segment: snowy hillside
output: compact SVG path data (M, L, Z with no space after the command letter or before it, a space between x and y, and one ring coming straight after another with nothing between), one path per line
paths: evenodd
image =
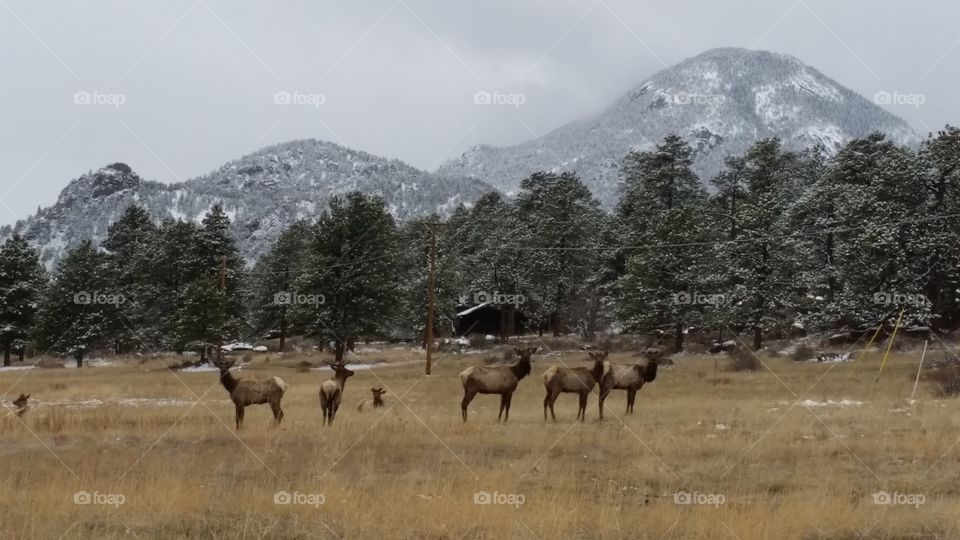
M397 160L389 160L322 141L304 140L271 146L224 165L214 172L180 184L167 185L142 179L125 164L115 163L71 181L53 206L41 209L34 216L0 230L0 238L16 231L41 250L42 259L49 267L68 248L87 238L102 240L110 223L116 220L128 206L135 203L144 207L158 220L169 218L199 221L213 204L221 203L233 222L235 234L244 257L250 261L265 251L282 230L298 219L318 217L331 197L356 190L382 197L393 215L402 220L435 213L446 215L461 203L468 204L494 188L476 180L423 172Z
M696 149L695 170L705 182L719 171L726 156L740 154L759 138L779 136L788 148L797 149L822 144L829 154L850 139L881 130L900 144L916 144L919 139L905 122L791 56L767 52L726 48L711 50L662 71L635 88L600 115L567 124L538 139L510 147L478 146L440 167L440 172L484 179L505 192L515 191L522 178L537 170L575 170L607 207L616 202L618 165L631 148L650 148L669 134L679 134Z

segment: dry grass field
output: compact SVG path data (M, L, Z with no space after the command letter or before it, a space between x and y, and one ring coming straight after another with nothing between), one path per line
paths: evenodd
M384 358L390 364L358 372L346 385L346 399L332 428L321 427L317 391L330 370L298 371L294 365L305 358L319 365L320 357L257 355L236 374L245 377L281 376L290 385L283 402L286 419L276 428L267 405L248 407L243 431L233 429L233 408L215 372L175 373L156 360L81 369L38 369L0 372L0 388L7 403L22 392L30 393L32 407L22 420L0 411L0 538L251 538L542 538L907 539L960 537L960 488L956 481L960 452L959 401L936 399L929 385L921 382L916 401L909 402L919 353L895 354L876 383L881 353L871 353L859 364L794 363L787 358L763 358L768 369L743 373L716 371L715 356L681 356L638 394L635 415L624 416L625 393L613 393L600 423L592 395L585 423L575 423L576 396L565 393L557 402L558 423L544 423L542 373L555 362L585 366L583 351L537 354L533 374L519 383L508 425L497 424L498 397L477 396L466 425L460 420L460 371L498 353L439 355L433 374L424 378L416 351L364 351L355 362ZM373 385L387 388L385 409L357 411ZM613 362L634 363L633 353L611 354Z

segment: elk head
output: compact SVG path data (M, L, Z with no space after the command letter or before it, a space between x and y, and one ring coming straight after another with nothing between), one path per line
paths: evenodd
M515 353L521 360L530 361L533 354L538 350L538 346L526 348L515 348Z
M220 370L221 374L226 373L235 363L235 359L220 359L212 358L211 363Z
M354 375L354 371L351 370L346 367L346 362L342 361L338 362L326 361L326 362L331 368L334 372L336 378L344 381L348 378Z

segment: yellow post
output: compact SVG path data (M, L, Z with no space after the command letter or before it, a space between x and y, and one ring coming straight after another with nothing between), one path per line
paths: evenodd
M883 370L888 357L892 348L893 343L898 330L905 310L902 309L899 315L893 332L890 339L881 364L876 380L879 381L879 378Z

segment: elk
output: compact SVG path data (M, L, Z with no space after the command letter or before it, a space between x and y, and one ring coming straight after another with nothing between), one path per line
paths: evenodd
M235 364L234 360L222 360L213 359L213 364L220 370L220 381L229 394L235 406L235 421L237 430L242 429L245 407L249 405L270 404L277 425L281 422L284 415L281 405L281 400L288 386L280 377L274 377L263 380L243 379L234 377L229 370Z
M27 411L28 409L28 399L30 398L30 394L21 394L17 399L12 402L15 408L14 414L21 418Z
M497 394L501 395L500 411L498 418L498 423L502 419L505 424L508 420L512 395L516 389L519 382L531 372L531 357L537 350L537 346L529 348L515 348L515 354L520 358L516 363L508 366L497 366L469 367L459 374L464 390L464 395L461 404L463 422L466 422L468 405L478 393L483 394Z
M373 396L372 400L363 399L358 406L358 411L362 411L366 407L370 405L374 408L379 408L384 406L384 402L382 396L388 392L381 387L377 388L370 388L371 392Z
M570 368L558 366L553 366L544 373L544 383L546 390L546 395L544 399L544 419L547 420L547 409L549 408L552 419L556 421L554 410L554 404L560 393L579 393L579 406L577 418L584 422L588 396L592 389L603 377L606 366L605 360L609 352L595 353L590 352L589 356L594 362L592 368L584 367Z
M648 357L646 364L624 365L611 365L603 377L600 383L599 408L599 417L603 419L603 404L610 391L614 389L627 390L627 399L626 414L631 414L634 410L634 403L637 391L646 383L652 382L656 378L660 353L652 349L644 352Z
M346 368L346 362L342 360L338 362L325 361L334 372L334 376L321 384L319 396L323 417L323 424L331 425L334 419L341 402L346 379L354 375L354 372Z

